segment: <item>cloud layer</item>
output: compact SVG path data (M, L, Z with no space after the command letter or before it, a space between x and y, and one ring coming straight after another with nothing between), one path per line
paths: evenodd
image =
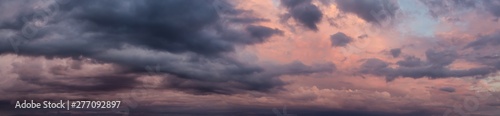
M413 116L454 114L459 115L498 115L495 109L497 102L494 95L498 94L498 72L500 68L499 44L500 30L498 1L446 0L397 1L389 0L289 0L255 1L238 0L234 1L218 0L195 1L181 0L146 1L126 0L99 1L55 0L42 1L21 0L17 1L0 1L0 83L0 115L33 115L43 113L49 115L139 115L143 116L178 115L278 115L287 107L287 114L307 115ZM123 108L103 111L99 110L73 110L69 111L12 109L14 101L23 99L46 100L120 100L124 102ZM477 101L478 108L468 107L464 100ZM452 108L463 108L465 112L458 112Z

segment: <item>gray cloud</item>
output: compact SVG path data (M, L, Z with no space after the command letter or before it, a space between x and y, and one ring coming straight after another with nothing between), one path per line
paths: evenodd
M439 90L447 92L455 92L456 91L455 88L451 87L441 87L443 88L439 88Z
M443 51L427 50L425 53L427 60L429 63L435 66L446 66L452 63L457 59L458 55L456 52L457 51L447 50Z
M389 0L335 0L335 2L340 10L347 13L352 13L363 19L368 22L375 23L381 23L382 20L385 20L390 18L394 18L395 15L397 10L399 9L397 5Z
M489 13L495 17L499 18L500 16L500 2L493 0L480 0L482 1L474 0L419 0L423 3L429 8L429 11L433 17L441 17L443 16L448 17L453 15L454 12L458 12L468 10L475 10L487 13ZM460 17L451 17L448 19L455 20L459 19ZM452 15L448 15L448 14L452 14Z
M339 47L340 45L340 47L345 46L349 43L353 41L353 38L350 37L341 32L338 32L330 36L331 44L331 45L335 47Z
M490 12L490 13L498 18L499 16L500 18L500 2L493 0L485 0L484 2L483 0L485 7L486 5L486 10Z
M401 53L401 49L399 48L393 48L395 49L391 49L390 52L393 57L399 57L399 56Z
M126 89L130 89L139 84L141 84L135 80L138 75L125 74L119 71L108 74L89 76L82 75L80 76L70 76L66 74L70 70L71 67L64 66L58 65L52 66L48 66L37 63L29 62L31 63L15 63L11 64L13 68L11 71L19 76L18 78L22 81L25 82L43 87L45 89L26 89L25 93L26 92L36 93L40 92L44 92L48 93L55 92L71 93L82 92L105 92L121 90ZM44 68L47 68L48 73L44 72ZM17 93L20 91L15 91L15 87L13 93Z
M434 17L437 17L445 15L448 13L474 8L475 8L479 5L477 1L475 0L420 0L423 4L427 6L429 9L430 14ZM459 18L461 17L456 17Z
M316 24L320 22L323 16L323 14L319 9L319 8L311 3L311 0L281 0L281 2L286 8L287 6L288 11L293 19L294 19L298 22L299 22L308 28L312 30L318 30Z
M452 63L456 58L456 52L451 51L447 50L443 51L439 51L427 50L426 53L427 61L422 61L418 58L411 56L407 57L403 60L397 62L399 67L393 68L388 66L391 65L387 62L374 58L366 60L361 66L360 72L366 74L372 74L380 76L386 76L387 80L390 81L398 77L403 77L420 78L424 77L435 78L460 77L485 75L491 73L495 70L489 67L482 67L466 69L458 70L460 69L450 69L446 67Z
M261 69L257 71L247 71L229 72L224 75L230 75L225 78L239 78L239 79L228 81L212 81L200 80L177 78L167 78L166 82L164 87L174 89L178 89L189 93L196 94L208 94L212 93L225 94L232 94L242 92L242 90L265 91L271 91L278 90L281 88L270 89L276 86L280 86L286 84L274 77L285 75L304 75L321 72L326 72L326 73L335 71L336 67L334 63L317 64L309 66L297 61L291 63L283 65L279 65L271 64L265 67L265 69ZM212 77L215 78L222 78L220 77Z
M267 27L261 26L248 26L246 29L250 34L251 37L256 38L252 40L256 40L258 41L254 43L259 43L263 42L268 38L272 36L277 34L282 35L283 33L284 32L278 29L272 29Z
M467 44L465 48L470 48L477 49L475 50L481 49L488 46L495 46L500 44L500 40L497 38L500 38L500 32L497 32L491 35L488 35L480 36L475 40Z
M366 34L365 34L358 36L359 39L363 39L368 37L368 35Z
M267 22L271 21L269 19L257 18L233 18L229 19L231 22L238 23L250 23L263 22Z
M500 36L500 32L496 32L490 35L482 35L478 36L476 40L470 42L463 48L466 49L472 48L472 52L468 53L465 53L464 55L468 61L477 63L492 67L499 71L500 67L500 58L499 54L500 54L497 50L498 48L499 50L498 45L500 45L500 41L498 39Z
M397 62L397 65L405 67L416 67L424 65L424 62L420 60L421 59L413 56L408 56L410 57L405 57L405 59Z
M361 66L360 72L363 73L369 74L382 75L390 74L392 70L392 69L388 67L389 65L388 63L379 59L375 58L370 58L372 59L367 59Z

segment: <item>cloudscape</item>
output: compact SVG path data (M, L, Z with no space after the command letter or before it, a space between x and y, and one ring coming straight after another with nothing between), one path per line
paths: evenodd
M201 0L0 0L0 116L13 116L96 115L115 116L318 116L500 116L500 55L500 1L496 0ZM65 102L74 101L120 101L120 107L110 108L53 109L37 108L18 108L17 104L25 100Z

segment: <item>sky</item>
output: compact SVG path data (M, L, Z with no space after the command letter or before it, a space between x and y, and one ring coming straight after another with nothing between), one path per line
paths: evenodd
M229 115L248 116L423 116L496 116L500 114L500 55L500 2L493 0L140 0L0 0L0 114L8 116L82 115L153 116L225 116ZM53 101L66 100L115 100L124 102L119 109L74 109L68 111L59 109L14 109L17 100Z

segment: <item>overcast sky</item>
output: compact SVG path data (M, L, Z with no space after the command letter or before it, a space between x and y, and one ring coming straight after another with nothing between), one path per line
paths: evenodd
M285 113L300 116L416 116L433 115L440 116L465 114L487 116L500 115L500 97L498 72L500 68L500 2L492 0L273 0L59 0L0 0L0 114L13 115L94 115L167 116L216 115L228 115L249 116L259 115L280 116ZM15 100L119 100L123 102L121 108L100 110L94 109L68 111L55 109L14 109Z

